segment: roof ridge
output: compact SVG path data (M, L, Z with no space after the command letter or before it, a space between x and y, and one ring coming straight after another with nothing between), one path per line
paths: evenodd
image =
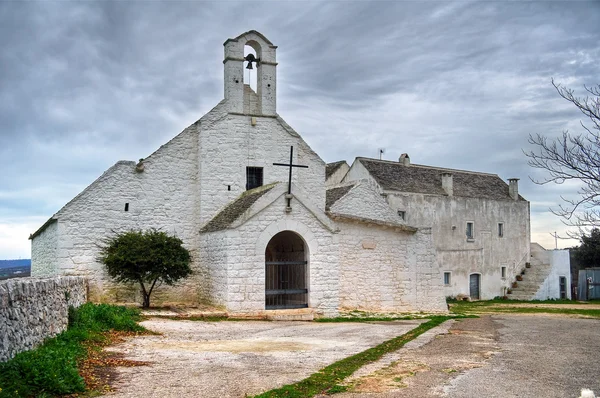
M363 157L358 157L355 159L363 159L369 161L385 163L392 164L400 166L409 167L415 167L429 169L433 169L443 171L451 171L465 173L480 175L492 176L496 176L500 178L498 174L475 171L458 169L447 168L443 167L435 166L424 165L411 163L410 166L405 166L397 161L387 160L383 160L371 158Z
M326 165L332 165L340 163L347 163L347 161L345 160L340 160L338 161L326 163Z

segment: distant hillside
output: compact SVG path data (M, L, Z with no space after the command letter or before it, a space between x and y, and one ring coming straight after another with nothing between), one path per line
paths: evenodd
M30 267L31 265L31 259L20 259L16 260L0 260L0 269L4 268L23 267Z

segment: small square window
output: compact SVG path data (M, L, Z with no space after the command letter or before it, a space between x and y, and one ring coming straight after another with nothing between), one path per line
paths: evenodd
M506 277L506 267L504 266L502 267L501 268L501 278L505 279Z
M504 235L504 224L502 223L498 223L498 235L499 237L503 237Z
M467 222L466 225L466 235L467 239L472 240L474 239L474 223L472 222Z
M450 285L451 283L451 272L444 272L444 285Z
M403 220L405 220L405 211L400 210L399 209L397 213L399 217Z
M247 167L247 178L246 189L248 190L253 189L259 187L263 185L263 167Z

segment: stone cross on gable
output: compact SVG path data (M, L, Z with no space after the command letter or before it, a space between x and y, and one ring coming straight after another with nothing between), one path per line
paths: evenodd
M291 209L291 194L292 172L292 168L295 167L304 168L308 168L308 166L304 165L297 165L293 164L293 146L291 146L290 149L290 159L289 164L279 163L272 163L274 164L272 165L289 167L288 193L286 196L287 202L287 210L290 211Z

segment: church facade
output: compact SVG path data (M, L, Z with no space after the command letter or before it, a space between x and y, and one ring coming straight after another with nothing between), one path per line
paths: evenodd
M137 162L119 161L54 215L32 235L32 276L43 276L60 274L88 276L91 298L98 301L134 302L138 297L137 287L114 284L97 261L98 247L106 237L125 230L155 228L178 236L193 255L193 276L172 287L159 287L152 302L212 303L236 314L263 314L271 310L306 308L321 316L336 316L341 309L358 309L370 311L446 311L441 270L436 258L431 225L414 226L401 217L382 195L376 183L368 178L358 178L350 184L326 187L326 164L310 147L276 112L276 47L259 32L249 31L224 43L224 99L205 115L146 158ZM257 71L256 91L244 82L243 73L249 63ZM256 56L244 56L245 45L252 48Z

